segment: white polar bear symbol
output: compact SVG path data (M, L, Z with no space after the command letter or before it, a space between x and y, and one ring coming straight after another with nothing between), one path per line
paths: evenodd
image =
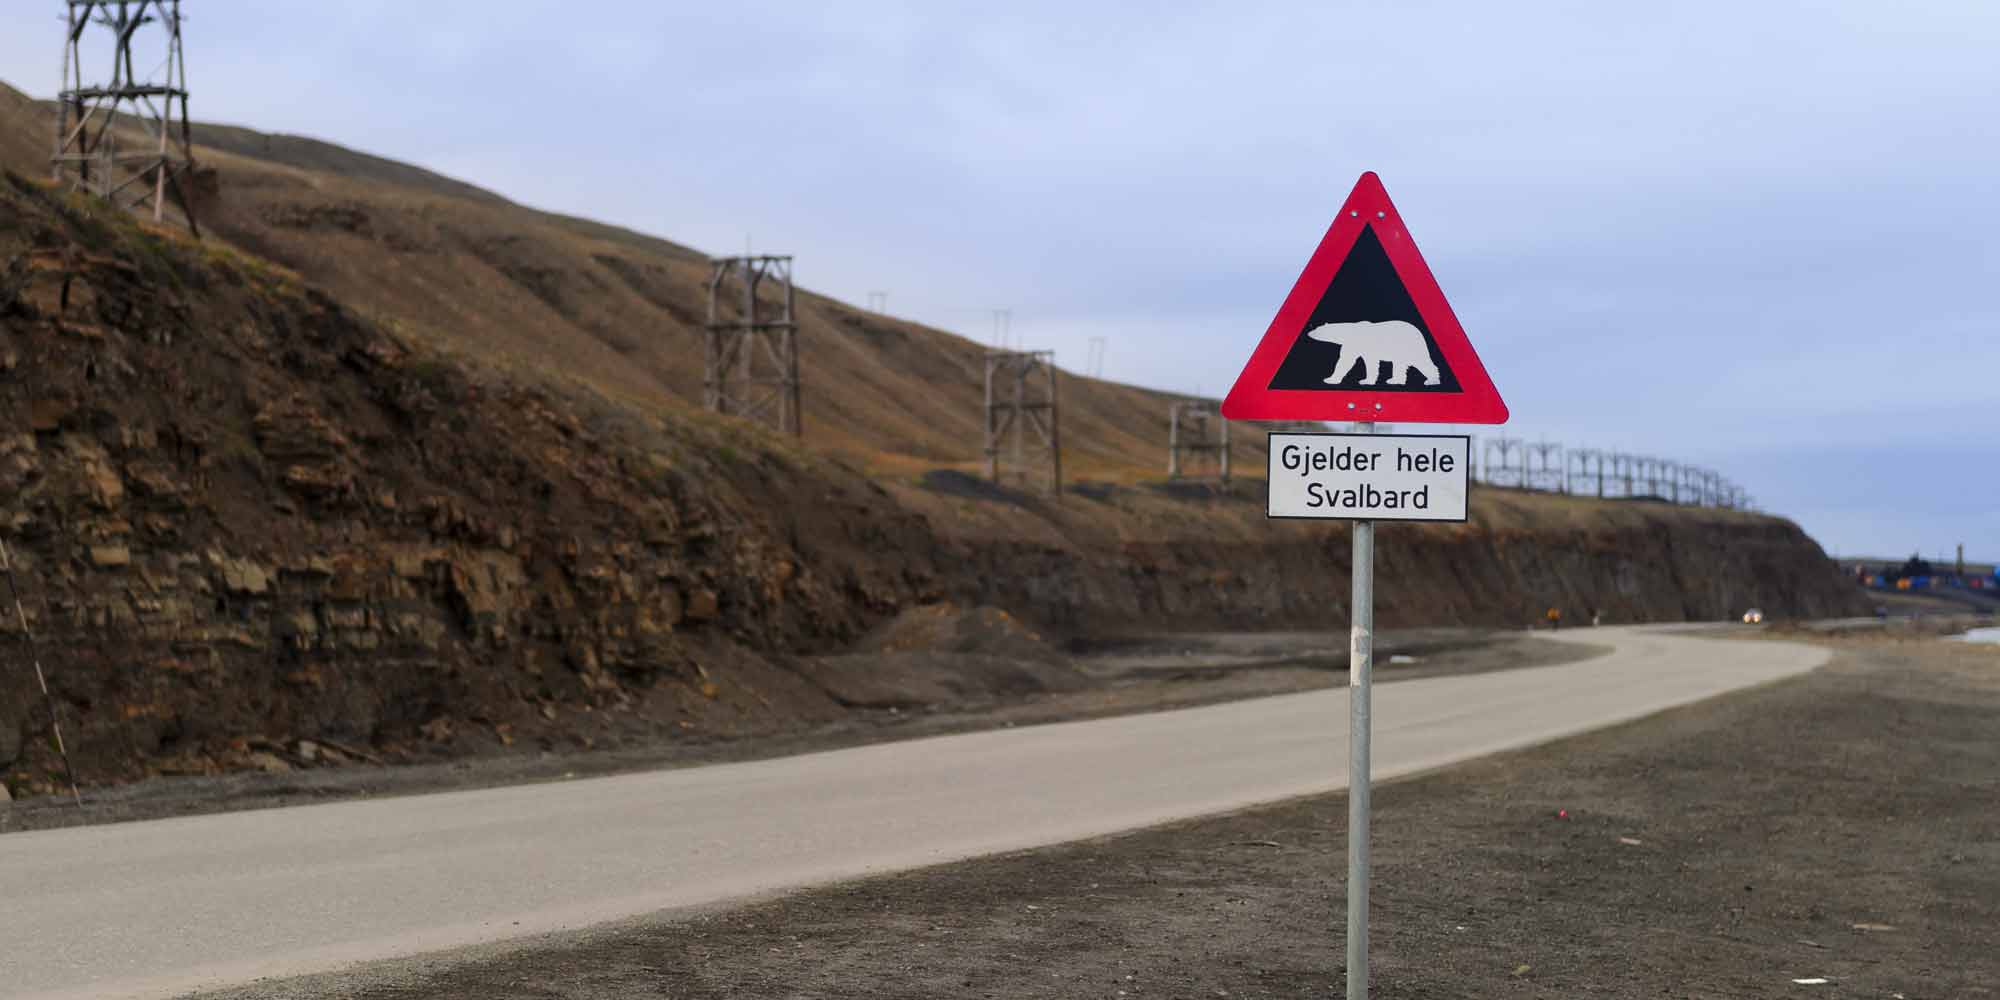
M1311 339L1341 346L1341 362L1337 371L1323 380L1326 384L1337 385L1356 369L1361 367L1365 375L1357 385L1375 385L1378 365L1386 361L1392 366L1387 385L1407 385L1407 369L1414 368L1425 377L1425 385L1439 385L1440 371L1431 359L1425 337L1419 329L1405 321L1392 320L1380 322L1367 321L1323 324L1307 333Z

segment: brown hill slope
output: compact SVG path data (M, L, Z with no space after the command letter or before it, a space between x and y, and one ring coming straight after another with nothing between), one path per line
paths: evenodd
M0 81L0 165L30 176L44 176L48 171L48 159L52 151L54 121L50 111Z
M201 211L210 236L284 266L415 339L513 371L558 371L614 397L644 400L663 395L698 401L702 371L699 333L706 308L707 258L684 247L607 225L532 210L462 182L313 140L205 124L197 128L198 159L215 173L215 192ZM905 474L945 464L974 468L982 425L982 346L948 333L873 314L809 292L798 297L807 444L874 470ZM1165 460L1167 394L1071 375L1062 382L1065 466L1077 477L1124 480L1157 475ZM47 108L0 84L0 164L32 177L45 174L51 124ZM1237 464L1261 469L1259 442L1245 441ZM800 260L800 278L810 282L814 262Z
M1118 485L1051 502L968 480L881 484L808 448L662 399L642 406L564 384L451 360L280 270L222 247L151 230L93 203L8 174L0 187L0 523L80 759L92 781L259 766L262 748L303 737L385 758L763 731L838 717L846 709L799 664L800 655L838 650L892 614L936 602L1002 607L1048 631L1336 626L1345 616L1347 534L1339 525L1265 522L1252 484L1222 495ZM1549 603L1602 608L1615 620L1717 618L1754 602L1779 615L1849 613L1857 600L1816 546L1787 521L1755 515L1478 491L1471 524L1386 529L1380 542L1382 624L1521 623ZM0 777L17 791L46 792L54 769L19 627L0 616Z

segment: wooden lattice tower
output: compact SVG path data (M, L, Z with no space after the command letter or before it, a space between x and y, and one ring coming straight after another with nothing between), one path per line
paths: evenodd
M1637 463L1640 491L1637 495L1649 498L1668 499L1663 488L1665 477L1666 461L1648 456L1638 456Z
M1197 464L1204 466L1224 484L1230 479L1230 455L1229 422L1221 416L1218 402L1203 400L1185 400L1171 403L1170 411L1168 478L1175 479L1191 476L1190 467Z
M1660 464L1660 482L1659 495L1677 505L1683 502L1683 496L1681 491L1682 469L1678 463L1663 459Z
M1604 452L1592 449L1568 448L1565 453L1566 465L1566 491L1572 495L1593 495L1600 498L1606 496L1605 483L1607 456Z
M1002 483L1009 478L1024 485L1039 486L1056 495L1062 490L1057 372L1051 351L988 351L985 357L985 405L986 413L984 455L989 479Z
M709 281L704 378L704 403L712 411L770 422L783 432L802 435L795 299L791 256L756 255L715 259ZM740 297L732 308L726 286L732 281L740 286ZM773 288L769 300L759 294L767 284Z
M1525 448L1523 440L1502 436L1484 438L1481 465L1482 481L1489 485L1504 487L1522 488L1526 486Z
M1561 493L1567 490L1562 444L1544 441L1525 444L1525 466L1521 484L1528 489L1546 492Z
M1634 494L1635 457L1631 455L1616 451L1604 454L1604 487L1601 495L1610 498L1628 498Z
M177 202L191 230L199 234L193 201L193 163L185 63L182 46L180 0L66 0L66 24L52 161L54 179L134 210L149 211L155 222L163 221L170 193ZM93 25L108 31L111 55L109 78L85 83L85 37ZM157 66L142 75L139 68L158 59ZM136 131L140 141L126 145Z
M1683 505L1700 506L1705 505L1706 491L1704 483L1708 472L1690 464L1681 464L1680 469L1680 480L1677 490L1677 501Z

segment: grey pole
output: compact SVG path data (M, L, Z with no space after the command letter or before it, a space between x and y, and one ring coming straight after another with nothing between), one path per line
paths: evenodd
M1348 1000L1366 1000L1368 989L1369 822L1370 812L1370 700L1372 676L1374 522L1362 519L1353 523L1351 636L1350 641L1350 748L1346 966L1346 993ZM1374 423L1364 422L1355 427L1359 433L1374 433Z

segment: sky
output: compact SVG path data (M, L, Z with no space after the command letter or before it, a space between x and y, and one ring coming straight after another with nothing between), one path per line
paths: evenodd
M1082 371L1092 337L1105 338L1104 376L1181 393L1224 393L1359 174L1378 171L1513 414L1506 435L1656 455L1717 469L1838 554L2000 556L2000 126L2000 5L1966 2L1358 3L1092 5L1072 3L617 3L190 0L185 34L195 117L315 137L427 167L535 206L613 222L712 252L794 253L800 284L859 304L883 290L891 313L992 341L995 309L1008 309L1010 339ZM7 0L0 12L0 79L47 97L59 75L58 1Z

